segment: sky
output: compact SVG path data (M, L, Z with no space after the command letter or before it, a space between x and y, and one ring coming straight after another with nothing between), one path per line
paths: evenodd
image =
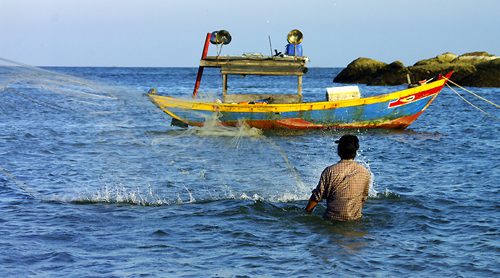
M344 67L357 58L364 57L388 63L399 60L406 66L448 52L460 55L470 52L485 51L491 54L500 55L500 1L496 0L324 0L261 0L243 1L225 0L50 0L0 0L0 58L35 66L198 67L206 35L214 31L225 30L230 31L232 42L222 48L221 53L238 55L248 52L269 55L272 49L284 52L287 42L287 34L293 29L299 29L303 34L303 54L310 59L307 67ZM217 55L217 46L210 45L208 56Z

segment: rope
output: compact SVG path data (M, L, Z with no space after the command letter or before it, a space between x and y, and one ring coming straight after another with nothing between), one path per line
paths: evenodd
M456 86L473 95L493 105L499 108L500 108L500 106L480 96L462 87L456 83L447 78L444 79L446 79L451 83ZM452 88L448 85L447 83L448 87Z
M8 171L1 167L0 166L0 170L1 170L10 177L18 187L29 194L32 197L40 201L45 201L36 197L29 191L20 185L13 177Z
M497 120L500 121L500 119L489 114L484 111L467 100L461 95L457 92L448 84L445 84L461 98L466 102L473 107L477 109L488 116ZM483 98L457 85L457 86L474 95L498 107L500 107L500 106L499 106ZM448 81L449 81L456 85L457 84L448 79Z
M58 111L63 111L59 109L67 109L73 111L75 110L68 108L67 108L51 103L43 101L31 96L26 95L9 88L5 87L4 90L10 91L10 92L28 100L32 102L48 108L51 109Z

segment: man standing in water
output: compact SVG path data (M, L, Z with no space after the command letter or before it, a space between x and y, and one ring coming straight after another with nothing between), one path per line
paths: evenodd
M345 135L335 142L339 144L337 152L341 159L339 162L326 168L322 173L317 187L312 192L312 194L305 210L312 211L316 205L324 199L327 199L327 209L323 216L325 219L345 221L358 219L362 216L361 211L364 204L368 196L370 176L370 172L364 167L354 161L359 145L359 141L356 135Z

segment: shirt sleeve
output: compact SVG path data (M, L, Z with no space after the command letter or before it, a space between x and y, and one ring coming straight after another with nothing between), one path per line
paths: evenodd
M326 186L329 185L329 179L328 168L325 168L322 173L320 177L320 179L317 186L312 192L312 196L314 200L315 201L319 203L320 202L324 199L325 199L325 194L327 190Z
M364 188L362 199L363 202L367 200L369 193L370 176L370 172L367 170L366 169L365 174L366 176Z

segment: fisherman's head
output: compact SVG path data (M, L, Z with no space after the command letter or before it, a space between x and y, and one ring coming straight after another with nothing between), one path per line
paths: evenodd
M358 136L347 134L349 135L344 135L338 140L334 142L339 144L338 145L338 154L341 158L342 159L354 159L356 155L356 153L359 148L359 141L357 137Z

